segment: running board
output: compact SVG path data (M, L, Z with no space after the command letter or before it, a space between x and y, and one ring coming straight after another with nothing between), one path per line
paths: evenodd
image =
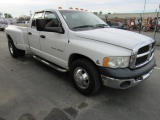
M50 63L39 57L34 55L33 57L39 61L42 62L47 65L53 68L58 71L63 72L67 72L67 70L59 67L51 63Z

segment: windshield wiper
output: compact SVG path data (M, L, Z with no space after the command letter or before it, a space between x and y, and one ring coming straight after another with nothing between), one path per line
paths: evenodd
M97 24L94 26L103 28L106 27L110 27L106 24Z
M92 27L96 27L92 25L81 25L83 26L78 26L71 29L83 28Z

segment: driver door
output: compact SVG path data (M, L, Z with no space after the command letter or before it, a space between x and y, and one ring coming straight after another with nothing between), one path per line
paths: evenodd
M56 64L61 65L64 63L65 57L65 47L67 40L67 35L65 32L64 34L60 33L52 32L40 31L40 40L42 55L42 57L49 61L50 61ZM51 19L51 21L44 26L49 27L59 27L60 23L60 21L57 14L55 13L57 12L53 12L47 11L44 14L44 19Z

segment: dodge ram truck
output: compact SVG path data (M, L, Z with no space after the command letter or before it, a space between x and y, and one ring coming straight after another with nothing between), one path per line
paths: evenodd
M132 32L109 27L107 24L95 15L89 12L77 10L58 10L48 10L36 11L32 16L29 23L29 27L15 26L10 25L5 29L6 35L8 39L8 45L10 53L13 58L23 57L27 51L36 59L49 66L59 71L64 72L69 71L71 80L72 80L75 87L79 92L85 95L91 95L97 93L103 85L106 86L119 89L126 89L134 86L140 83L149 77L153 70L156 62L154 55L155 45L155 40L149 37Z

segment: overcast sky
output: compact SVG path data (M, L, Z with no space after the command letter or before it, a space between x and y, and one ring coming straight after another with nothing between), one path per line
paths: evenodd
M27 15L29 15L29 11L32 11L32 13L37 10L48 9L56 9L60 6L64 8L62 9L66 9L70 7L76 8L75 7L86 9L89 11L101 11L104 13L109 13L107 12L116 13L123 13L138 12L143 12L145 0L94 0L96 1L92 0L1 0L0 3L0 12L13 14L12 15L13 17L17 17L24 14ZM146 0L146 12L153 12L158 8L158 4L160 4L160 0Z

